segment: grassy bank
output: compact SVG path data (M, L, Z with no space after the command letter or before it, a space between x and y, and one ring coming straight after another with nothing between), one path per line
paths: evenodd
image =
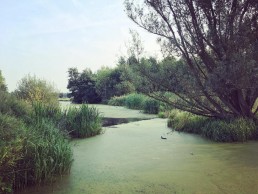
M168 122L168 127L170 127L174 130L182 132L185 132L199 134L215 141L222 142L243 142L248 140L257 139L258 135L258 126L253 120L244 118L240 118L224 120L213 119L200 116L189 113L176 110L172 110L169 117Z

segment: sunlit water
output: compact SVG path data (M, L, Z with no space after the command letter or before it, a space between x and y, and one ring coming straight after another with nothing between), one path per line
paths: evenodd
M238 194L253 194L258 193L258 142L254 142L230 144L215 143L207 140L195 135L173 132L173 134L166 126L166 119L156 119L140 121L126 124L118 125L114 127L106 128L104 134L89 139L77 140L72 142L74 153L74 162L70 174L50 185L42 187L34 187L22 192L22 194L71 194L94 193L155 193L160 194L164 193L207 194L227 193ZM166 140L161 139L161 136L166 137Z

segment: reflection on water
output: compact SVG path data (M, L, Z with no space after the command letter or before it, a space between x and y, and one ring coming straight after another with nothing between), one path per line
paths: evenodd
M106 128L104 134L92 138L81 140L72 141L74 152L74 162L69 176L65 176L54 184L48 186L28 189L21 194L71 194L94 193L183 193L187 194L192 193L196 193L200 194L207 193L230 193L235 194L254 193L258 193L258 142L222 144L212 142L195 135L174 132L170 134L170 130L166 126L166 120L160 119L152 119L120 125L117 125L115 129L111 128ZM160 139L161 135L167 137L167 140Z

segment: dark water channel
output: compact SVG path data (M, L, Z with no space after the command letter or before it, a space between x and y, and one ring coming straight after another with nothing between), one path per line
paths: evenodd
M151 118L113 118L103 117L102 120L102 126L105 127L113 127L111 126L115 127L115 125L124 124L128 123L133 122L144 120L148 120Z
M138 121L104 128L104 134L91 138L73 141L74 162L70 174L61 178L51 185L30 188L18 194L85 194L106 193L110 194L129 193L154 193L161 194L165 193L172 194L221 194L258 194L258 142L236 143L216 143L195 135L174 132L172 133L166 126L166 120L154 118L154 119ZM168 139L161 139L162 136Z

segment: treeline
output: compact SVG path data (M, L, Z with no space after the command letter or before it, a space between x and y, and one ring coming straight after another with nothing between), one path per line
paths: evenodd
M127 73L126 68L126 62L122 57L118 64L115 68L103 67L94 74L90 69L86 69L81 72L79 72L77 68L70 68L68 71L68 76L69 76L67 89L69 89L70 93L69 95L74 103L106 103L110 98L115 96L119 96L131 93L135 91L135 86L130 78Z

